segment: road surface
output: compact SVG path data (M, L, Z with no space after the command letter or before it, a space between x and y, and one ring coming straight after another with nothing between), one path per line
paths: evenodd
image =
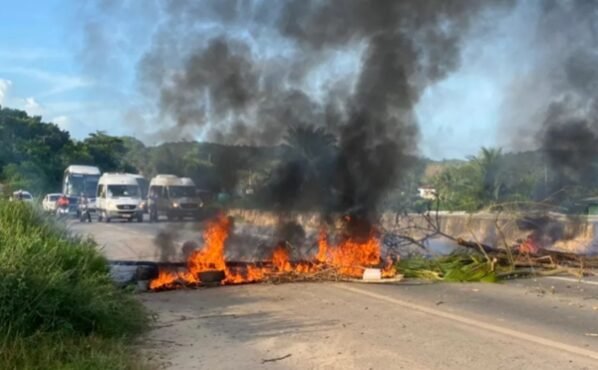
M141 299L159 318L142 347L148 360L161 368L180 369L540 369L598 369L598 280L578 280L561 277L519 280L498 284L433 284L411 281L393 285L334 283L311 283L276 285L259 284L142 294ZM202 225L161 223L157 225L129 223L81 224L75 222L69 226L76 233L93 235L103 247L102 251L111 259L158 259L160 254L153 241L160 230L183 229L175 234L177 241L198 237Z

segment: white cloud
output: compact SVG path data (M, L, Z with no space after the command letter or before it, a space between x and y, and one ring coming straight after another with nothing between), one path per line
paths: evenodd
M11 87L12 83L10 80L2 79L0 79L0 104L2 104L8 93L9 88Z
M60 116L55 117L50 121L52 122L59 126L62 130L67 130L69 129L71 124L71 120L68 116L62 115Z
M80 76L76 76L58 73L48 72L37 68L19 67L11 67L7 68L2 68L0 72L18 74L44 82L50 85L50 89L37 95L40 96L45 97L65 92L67 91L91 86L96 84L91 79Z
M35 99L34 97L29 97L24 99L24 104L23 108L29 115L34 116L38 116L42 115L44 109L43 108Z

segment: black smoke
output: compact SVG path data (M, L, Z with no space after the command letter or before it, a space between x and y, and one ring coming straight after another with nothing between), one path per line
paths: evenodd
M517 10L527 15L521 18L521 25L510 36L515 40L529 40L520 45L524 59L513 61L527 65L525 74L519 74L506 93L508 97L502 113L508 118L504 127L511 137L511 141L521 150L540 149L544 157L545 177L540 194L541 199L550 199L560 203L577 188L583 187L587 189L598 186L598 164L595 159L598 152L598 71L598 22L598 2L582 0L578 1L561 1L552 0L522 2Z
M382 196L397 182L411 165L411 155L417 153L419 130L413 109L427 87L445 77L459 66L461 46L472 22L485 12L508 5L510 1L426 0L397 1L393 0L364 1L354 0L308 1L304 0L271 1L180 1L160 2L160 19L152 35L150 44L138 64L139 87L146 98L158 106L158 122L172 121L176 127L162 127L164 131L201 134L206 139L232 144L276 145L281 143L291 128L312 127L325 130L336 138L332 159L327 161L329 177L315 188L334 198L329 209L355 214L368 219L374 217ZM276 171L270 197L285 208L294 208L309 185L313 170L308 159L293 157ZM360 59L353 71L335 71L332 60L337 53ZM316 92L311 84L315 78L321 82ZM310 197L321 202L321 196ZM269 48L264 43L276 44Z
M559 65L554 65L551 76L552 94L542 127L542 148L546 155L551 174L550 192L568 191L568 187L576 187L593 188L598 186L598 96L598 71L596 67L598 63L598 30L595 23L598 18L598 3L591 1L578 1L569 3L560 2L548 3L544 9L545 23L540 23L540 27L550 28L549 35L568 44L560 49ZM576 26L561 33L552 28L559 22L564 22L575 18Z

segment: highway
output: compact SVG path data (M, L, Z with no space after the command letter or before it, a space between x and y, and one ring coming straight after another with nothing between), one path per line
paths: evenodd
M331 283L255 284L140 294L141 300L158 316L154 327L141 346L146 359L160 368L181 369L526 369L598 369L598 279L577 280L563 276L510 281L498 284L435 284L419 281L406 281L391 285L355 283ZM73 232L94 237L108 259L128 259L159 260L162 254L154 241L159 232L167 230L178 243L199 237L202 225L194 223L91 223L68 222Z

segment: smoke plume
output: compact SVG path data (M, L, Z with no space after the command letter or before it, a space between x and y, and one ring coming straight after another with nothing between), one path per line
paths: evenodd
M598 177L598 168L594 159L598 153L598 102L596 93L598 86L598 71L595 67L598 63L598 30L596 20L598 16L598 4L594 1L531 1L520 4L517 11L524 15L521 19L522 26L510 35L515 40L526 40L521 46L525 59L517 60L523 67L522 72L508 88L508 97L503 107L503 129L510 134L516 148L523 150L540 148L544 154L549 181L549 187L544 195L548 195L572 185L596 185Z
M381 198L410 165L409 155L416 154L419 132L413 109L426 87L445 77L459 66L460 47L472 21L484 11L510 3L506 1L477 2L462 0L364 1L354 0L306 1L181 1L160 2L160 19L152 35L150 44L138 63L138 75L140 90L148 100L158 107L158 122L174 122L175 128L169 127L164 130L201 135L203 139L232 144L279 145L290 128L311 126L324 129L336 137L337 151L329 169L337 199L335 209L355 213L368 218L374 215ZM298 198L308 171L302 162L292 161L278 170L280 191L272 196L281 204L292 206L289 197Z

